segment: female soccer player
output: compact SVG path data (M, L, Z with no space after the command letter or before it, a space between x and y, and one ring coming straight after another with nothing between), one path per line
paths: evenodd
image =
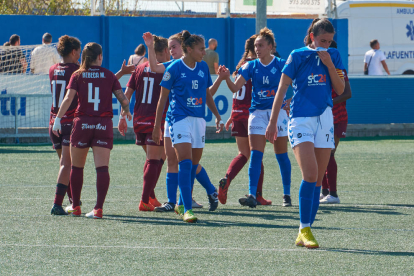
M180 196L178 206L176 206L177 201L178 175L178 160L170 138L169 127L168 121L165 121L164 130L164 145L167 158L167 171L166 184L168 201L161 206L154 209L159 212L172 211L177 207L176 211L183 211L183 203ZM174 60L163 63L157 63L151 33L147 32L143 36L145 42L148 48L148 57L151 70L160 73L164 73L165 69L176 60L182 58L183 54L183 50L181 45L182 41L182 36L180 32L170 37L168 41L168 46L170 53ZM206 190L209 202L209 210L214 211L218 206L218 199L215 193L216 190L210 180L207 173L203 167L198 164L199 166L192 168L192 177L192 187L194 184L194 175L197 180ZM213 95L217 90L220 84L223 79L219 76L210 88L210 93ZM204 207L193 200L192 198L192 208L199 208Z
M339 95L332 89L333 106L332 110L334 119L334 133L335 149L332 150L330 158L325 175L322 182L322 192L320 196L320 204L335 204L340 203L339 197L337 193L337 164L334 156L339 144L340 139L346 137L346 133L348 118L346 107L346 101L352 97L352 92L350 86L349 81L346 70L344 69L345 90L344 90L343 94ZM337 48L337 44L334 40L330 46L332 48Z
M250 147L248 137L248 125L249 109L251 105L252 84L250 79L238 92L233 94L233 103L231 116L226 123L225 128L228 131L230 125L232 125L231 135L235 137L239 152L239 153L232 161L229 166L225 177L220 180L218 197L221 204L226 204L227 198L227 193L231 182L237 175L247 162L250 157ZM242 58L239 62L233 75L236 79L238 77L237 73L241 66L247 62L257 58L255 51L254 42L258 35L253 35L245 42L245 51ZM262 164L256 197L258 205L270 205L271 201L267 200L262 197L262 192L264 169Z
M139 206L139 211L154 211L154 207L159 207L161 206L153 193L162 168L164 151L164 146L163 141L158 145L152 139L152 134L155 118L157 104L160 94L161 87L160 86L163 74L151 72L148 61L137 67L135 71L131 76L126 88L125 95L129 101L134 91L136 91L135 95L134 120L134 130L136 137L136 144L142 146L146 152L147 157L144 168L143 183L143 191L141 200ZM162 63L169 61L170 57L168 50L168 40L164 38L153 35L153 47L155 51L157 61ZM121 134L125 135L127 128L127 124L125 118L121 117L118 127ZM162 128L164 125L165 117L168 106L165 107L162 119Z
M229 89L234 93L238 92L245 84L247 80L252 80L253 89L252 92L252 99L248 124L248 130L250 150L249 181L249 193L248 197L239 199L240 204L254 208L257 206L257 188L261 172L261 167L266 141L265 135L266 127L269 121L271 109L279 83L282 69L286 61L276 57L271 54L275 45L275 41L273 33L267 28L262 28L254 43L257 59L246 63L238 70L239 76L234 83L228 77L226 80ZM290 197L290 184L291 168L290 161L287 154L287 128L288 118L286 113L283 109L279 108L279 118L277 122L277 126L279 130L279 138L274 145L274 151L280 168L284 190L284 205L287 206L291 204Z
M266 132L266 138L273 143L279 140L277 136L279 131L276 125L281 107L288 88L293 82L294 94L290 105L289 139L296 159L301 169L303 179L299 191L300 230L296 242L296 246L305 246L309 248L316 248L320 246L312 234L310 227L314 220L319 206L319 195L323 177L329 160L330 152L334 147L332 105L331 88L341 95L344 90L344 84L342 72L344 68L339 53L336 49L328 48L332 41L335 31L328 19L315 19L309 29L305 47L292 51L282 72L281 82L273 104L271 116Z
M72 123L77 105L77 97L75 96L73 101L68 108L61 121L61 133L57 136L52 133L53 124L58 113L64 97L66 93L66 87L70 80L72 73L79 69L78 61L80 57L81 47L81 42L76 38L65 35L60 37L57 47L58 52L64 62L51 66L49 70L49 76L51 84L52 102L49 130L49 134L54 148L59 156L60 162L60 168L57 181L54 204L51 211L51 215L68 215L62 207L63 200L66 193L68 193L69 200L72 201L69 187L71 161L69 144L70 142L70 135L72 128Z
M112 92L122 105L121 116L127 116L130 121L132 116L129 110L129 102L124 95L120 83L114 74L101 66L103 57L101 45L95 43L89 43L85 45L82 54L82 62L79 70L73 74L67 87L68 91L63 101L54 123L53 128L54 133L61 132L61 119L68 109L76 94L78 98L78 105L74 116L72 133L70 138L72 167L70 177L71 187L73 199L72 207L66 210L74 216L81 216L80 197L83 184L83 170L88 152L89 148L92 147L93 151L97 176L97 202L93 210L85 215L89 218L102 218L102 209L109 186L110 179L108 169L110 155L110 151L113 147L112 100Z
M167 119L170 125L169 129L171 140L175 150L179 163L178 180L181 196L184 205L183 218L184 222L197 222L197 217L192 213L191 184L192 173L195 174L205 143L205 137L206 123L204 119L205 103L216 117L216 124L219 132L223 129L224 125L209 90L212 83L208 67L202 59L205 54L205 50L204 39L197 35L192 35L187 31L182 31L182 46L184 53L184 57L172 63L165 71L161 85L161 96L158 103L156 115L156 119L153 132L153 139L156 143L160 143L161 135L161 119L165 104L171 92L171 99L169 109L167 115Z

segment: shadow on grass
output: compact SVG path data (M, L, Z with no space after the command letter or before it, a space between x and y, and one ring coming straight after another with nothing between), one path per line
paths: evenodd
M333 205L328 206L320 205L319 210L319 211L324 213L325 214L333 213L333 212L364 213L373 213L383 215L409 215L407 214L401 213L394 210L387 210L379 208L366 208L362 207L346 206L331 206Z
M385 251L371 250L355 249L335 248L321 248L324 250L332 252L348 253L355 254L374 255L378 255L397 256L414 256L414 252L405 252L397 251L399 252L391 251Z
M4 149L0 148L0 154L17 154L24 153L22 154L33 153L55 153L55 151L51 149L51 150L32 150L14 149Z
M256 223L235 222L231 221L220 221L216 220L212 221L200 219L197 223L193 224L185 223L178 217L174 219L170 218L160 217L137 217L133 216L111 215L105 215L105 220L112 220L119 221L125 223L146 223L154 225L179 226L195 225L207 227L253 227L273 229L297 229L297 226L283 225L273 225L260 223L254 224ZM276 220L281 217L274 216L271 220Z
M410 208L414 208L414 204L387 204L384 206L395 207L403 207Z

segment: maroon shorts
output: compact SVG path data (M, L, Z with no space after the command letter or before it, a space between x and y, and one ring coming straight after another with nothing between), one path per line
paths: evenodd
M157 145L152 139L152 133L135 133L136 137L136 145L140 145L141 146L145 145L154 146L164 146L164 144L163 140L160 141L160 145Z
M345 138L346 136L347 125L347 121L343 121L345 122L340 122L336 124L334 124L334 135L339 138Z
M248 120L244 120L242 121L233 121L232 124L231 136L240 137L248 137Z
M111 149L113 148L113 127L112 118L108 117L91 117L84 116L80 117L75 117L73 123L73 127L72 132L70 137L71 145L77 148L87 148L96 146Z
M62 124L61 127L61 133L57 136L53 134L53 125L49 125L49 134L51 141L53 145L53 149L57 150L62 148L62 146L70 146L70 137L72 129L72 123L68 124Z

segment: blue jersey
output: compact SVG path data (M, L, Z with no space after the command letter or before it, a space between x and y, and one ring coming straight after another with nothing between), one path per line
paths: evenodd
M177 60L175 59L162 63L166 69L169 65L170 65L175 61Z
M316 50L307 47L303 47L292 51L282 72L292 79L292 85L294 94L291 102L290 115L291 118L298 117L312 117L321 115L329 105L331 108L333 105L331 92L332 88L332 84L327 67L323 64L318 55ZM345 70L338 50L333 48L328 48L328 52L336 69Z
M273 102L278 88L282 72L283 67L286 61L275 56L272 61L266 66L261 63L259 59L257 59L245 63L239 70L238 72L247 82L250 78L252 82L252 98L250 110L248 111L253 112L257 109L261 110L272 109Z
M212 84L212 82L207 63L203 62L196 62L195 68L189 68L182 59L175 61L167 67L160 85L165 88L170 90L170 103L169 110L167 113L167 120L172 124L189 116L204 118L205 112L206 91Z

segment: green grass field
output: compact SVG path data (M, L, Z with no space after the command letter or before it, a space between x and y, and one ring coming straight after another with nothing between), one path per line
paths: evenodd
M273 201L273 205L250 209L238 205L238 198L248 192L247 165L232 183L229 192L228 204L219 206L218 211L211 213L206 208L196 211L200 221L196 224L184 224L175 213L157 213L137 212L142 189L142 170L145 156L143 150L132 144L115 144L110 164L111 184L105 205L103 220L50 216L50 209L53 202L58 166L57 154L48 146L0 146L0 218L0 275L115 275L295 275L412 275L414 270L414 185L413 181L414 139L386 139L352 140L341 141L336 157L338 164L338 191L342 204L320 207L313 231L322 248L315 250L294 247L299 225L298 202L298 189L301 179L300 171L290 149L289 154L292 164L292 196L294 207L281 208L282 187L278 166L269 143L264 157L265 172L264 197ZM224 175L231 160L237 153L236 144L228 142L207 143L201 164L205 167L214 185ZM83 212L89 212L95 204L95 173L91 151L85 169L84 189L82 194ZM160 201L166 201L165 167L157 186L156 193ZM207 198L201 186L195 183L194 198L207 206Z

